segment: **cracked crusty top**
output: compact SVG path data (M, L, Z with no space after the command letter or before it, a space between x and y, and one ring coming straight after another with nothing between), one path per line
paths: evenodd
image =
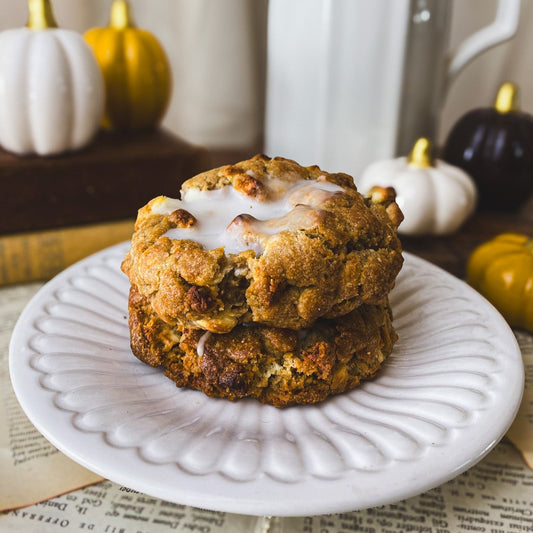
M329 174L316 166L302 167L293 161L281 158L270 159L260 155L246 161L204 172L183 184L181 200L157 197L140 209L131 246L122 267L141 294L150 299L153 308L166 323L198 328L216 332L227 332L240 323L254 322L293 329L307 328L319 317L331 318L345 314L363 303L377 303L386 297L402 264L401 247L395 231L402 218L391 189L376 189L366 200L358 193L351 177L345 174Z

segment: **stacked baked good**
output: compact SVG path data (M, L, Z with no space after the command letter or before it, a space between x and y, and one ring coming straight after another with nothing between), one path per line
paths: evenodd
M132 282L129 301L131 345L134 354L149 365L165 367L165 374L179 386L201 390L208 395L236 399L249 396L278 407L316 402L355 387L361 380L373 377L391 351L396 339L387 298L402 264L401 247L396 231L402 217L391 189L375 188L367 199L358 193L350 175L324 172L316 166L305 168L290 160L260 156L200 174L183 183L180 200L159 196L140 209L131 247L121 267Z

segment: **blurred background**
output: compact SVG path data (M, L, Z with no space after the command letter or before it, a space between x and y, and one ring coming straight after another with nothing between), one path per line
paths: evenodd
M239 148L257 142L262 130L266 36L265 29L267 4L264 0L134 0L130 2L136 25L152 32L160 40L170 60L174 79L172 98L163 125L191 142L210 147ZM111 0L53 0L53 7L58 26L83 32L92 27L108 25ZM0 30L23 26L27 19L27 1L0 0Z
M264 125L265 96L267 0L135 0L130 3L138 25L154 33L167 51L173 71L174 85L171 103L163 125L190 142L217 149L245 149L261 145ZM533 74L531 54L533 47L533 0L523 0L518 31L513 39L484 53L467 66L451 86L444 102L436 143L442 142L457 119L470 109L491 105L500 82L510 79L520 85L522 109L533 112ZM59 26L83 32L91 27L107 25L111 0L54 0L54 10ZM452 2L452 17L450 33L450 50L477 29L487 25L494 17L496 0L440 0ZM23 26L28 18L26 1L0 0L0 30Z

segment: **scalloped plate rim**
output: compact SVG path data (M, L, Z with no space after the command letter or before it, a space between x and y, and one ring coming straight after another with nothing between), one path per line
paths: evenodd
M29 336L27 324L35 310L48 299L50 292L60 288L71 276L87 266L100 264L108 254L125 253L130 243L124 242L96 253L69 267L47 283L34 295L21 314L13 331L9 349L9 359L12 384L19 402L31 422L52 444L70 458L101 476L149 495L177 503L219 511L255 515L301 516L353 511L405 499L435 487L451 479L480 461L502 438L516 415L523 392L524 371L519 347L512 331L496 309L476 291L457 278L425 260L404 251L405 261L417 265L423 270L432 270L458 290L463 291L489 314L509 344L506 356L512 363L508 368L510 383L514 385L511 394L499 399L497 424L493 421L494 413L482 413L481 419L493 422L482 438L467 441L468 431L472 432L472 427L456 430L464 436L452 444L454 453L450 453L450 444L429 448L425 456L415 461L396 461L393 469L375 472L353 471L340 479L330 480L311 478L296 483L281 483L264 474L252 481L238 482L217 474L191 475L175 466L153 464L143 460L136 448L121 448L108 444L103 433L81 431L73 425L72 419L77 414L57 407L54 402L56 392L45 389L39 384L40 373L30 365L31 350L26 346Z

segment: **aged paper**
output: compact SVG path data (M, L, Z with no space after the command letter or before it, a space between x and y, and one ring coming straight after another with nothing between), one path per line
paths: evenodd
M171 531L186 533L346 533L356 532L377 533L453 533L467 531L490 533L501 533L533 531L533 471L527 468L518 452L512 444L504 440L480 463L451 481L426 493L397 503L359 511L330 515L292 518L254 517L203 510L159 500L107 481L57 497L39 504L0 515L0 531L51 533L63 531L109 533L161 533Z
M519 342L524 362L525 372L525 382L524 393L520 409L514 422L507 435L509 438L521 452L529 467L533 469L533 335L520 331L516 331L515 333Z
M277 533L343 533L354 532L377 533L403 533L407 532L430 533L451 533L464 532L503 533L533 531L533 472L525 466L518 452L508 441L503 441L479 464L451 481L419 496L393 504L357 512L317 517L293 518L278 518L272 520L270 531Z
M25 305L42 284L31 284L2 288L0 294L0 442L0 511L28 505L102 480L102 478L85 469L62 454L40 435L24 414L17 401L10 382L8 367L8 344L15 322Z
M24 509L15 510L0 516L0 531L52 533L58 531L112 533L165 533L171 531L205 533L267 533L271 519L219 512L202 510L153 498L108 481L99 484L76 491Z
M0 236L0 285L10 284L49 279L67 267L87 256L101 250L106 247L130 239L134 226L134 220L123 220L103 223L7 235Z

